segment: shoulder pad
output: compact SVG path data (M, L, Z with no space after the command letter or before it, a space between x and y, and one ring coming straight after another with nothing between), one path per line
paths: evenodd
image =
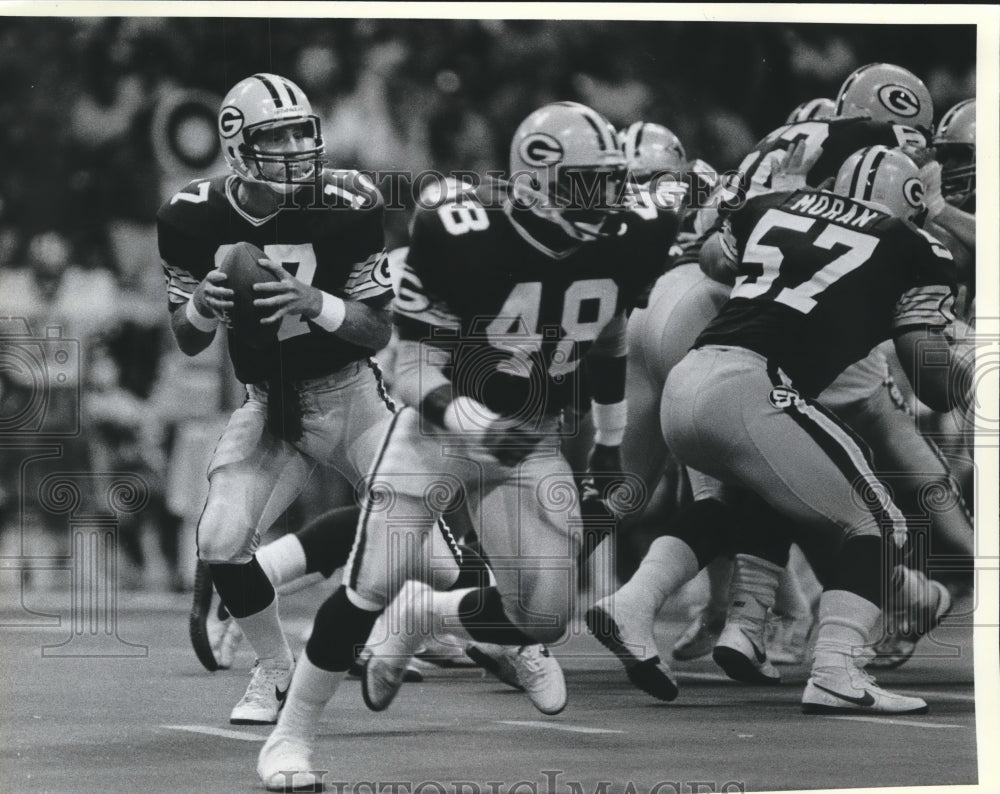
M160 216L182 213L191 208L200 205L207 205L214 194L221 195L228 175L214 177L194 179L173 194L161 207L159 212Z
M324 203L339 206L348 206L354 209L372 209L385 203L377 186L367 174L353 169L324 169L323 176L323 183Z

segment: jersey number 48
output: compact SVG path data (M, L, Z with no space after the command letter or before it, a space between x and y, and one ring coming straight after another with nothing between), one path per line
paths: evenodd
M554 336L558 338L561 327L562 335L552 352L547 369L548 377L561 377L575 370L579 365L577 343L593 341L614 316L618 292L617 284L611 278L581 280L573 283L566 289L562 301L562 314L558 324L540 323L543 289L543 282L524 282L516 284L495 316L485 329L488 341L492 346L509 353L511 357L497 366L500 371L519 377L530 377L535 358L542 353L543 343Z

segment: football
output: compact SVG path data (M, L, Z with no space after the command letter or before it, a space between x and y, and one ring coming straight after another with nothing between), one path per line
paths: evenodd
M253 304L254 299L267 296L253 290L255 284L274 281L273 275L265 268L258 264L258 259L267 258L261 249L248 242L241 242L233 245L225 255L219 267L227 276L226 286L234 291L234 307L231 312L231 331L243 342L252 347L261 349L273 346L277 339L278 324L262 325L260 319L270 314L271 310L255 308Z

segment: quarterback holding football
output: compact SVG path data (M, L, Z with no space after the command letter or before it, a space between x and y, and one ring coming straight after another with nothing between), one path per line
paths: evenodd
M321 124L299 86L274 74L256 74L237 83L225 97L218 118L218 134L230 172L192 181L167 201L158 213L158 243L165 274L172 331L183 353L194 356L206 348L224 323L235 376L246 385L246 401L232 416L217 445L209 467L209 493L197 530L198 557L206 565L221 600L258 657L250 686L229 719L234 724L274 724L290 682L294 661L279 621L275 590L254 554L263 534L300 492L319 463L333 464L352 484L367 472L384 425L392 414L371 356L388 342L391 332L388 305L391 295L383 233L383 200L373 184L357 172L324 168Z

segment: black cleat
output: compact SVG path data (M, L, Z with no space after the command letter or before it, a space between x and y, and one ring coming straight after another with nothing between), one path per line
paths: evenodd
M588 628L595 638L616 655L622 664L631 683L635 686L658 700L669 702L677 697L679 690L671 675L669 667L656 655L647 659L639 659L629 649L629 645L622 637L620 627L609 612L596 605L587 610L585 617ZM639 647L633 643L631 647Z

